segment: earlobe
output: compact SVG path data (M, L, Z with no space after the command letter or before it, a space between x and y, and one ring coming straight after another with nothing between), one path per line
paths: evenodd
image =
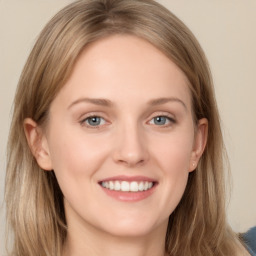
M199 120L197 125L197 129L195 133L195 137L193 150L192 152L189 171L191 172L191 171L195 170L202 155L206 146L208 134L208 120L205 118L203 118Z
M47 140L43 132L42 128L37 125L37 123L30 118L26 118L24 121L24 129L27 141L31 151L37 162L40 167L44 170L52 170L52 164L49 152Z

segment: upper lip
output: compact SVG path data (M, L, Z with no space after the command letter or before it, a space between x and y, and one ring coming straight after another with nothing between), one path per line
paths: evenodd
M100 184L100 182L113 181L141 181L156 182L156 180L145 176L132 176L118 175L120 176L115 176L106 178L99 181Z

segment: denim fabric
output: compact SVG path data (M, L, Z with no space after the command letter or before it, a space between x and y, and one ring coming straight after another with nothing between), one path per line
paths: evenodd
M252 256L256 256L256 227L251 228L248 232L247 232L243 234L242 233L242 238L247 247L248 250Z

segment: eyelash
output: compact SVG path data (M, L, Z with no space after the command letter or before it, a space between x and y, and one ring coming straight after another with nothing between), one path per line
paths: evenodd
M102 117L101 116L92 114L93 115L90 115L84 118L79 122L82 126L86 126L86 127L94 129L98 129L105 125L106 122L107 124L107 121ZM87 123L88 121L89 120L94 118L98 118L105 121L105 123L103 124L96 125L94 126L95 125L91 125Z
M158 118L163 118L167 120L168 122L167 124L163 124L159 125L154 123L153 125L163 128L168 128L177 122L176 121L173 117L172 117L168 115L164 114L159 114L161 115L157 115L150 119L149 123L153 121L153 123L155 119Z
M79 123L83 126L85 126L89 128L95 129L99 129L103 127L107 122L104 118L99 115L96 115L92 114L82 119ZM177 122L176 121L173 117L172 117L166 114L159 114L154 116L146 123L149 123L150 125L150 122L157 118L165 118L168 122L168 124L159 125L155 124L151 124L162 128L168 128ZM106 123L102 124L100 124L92 125L88 123L89 120L94 118L102 120Z

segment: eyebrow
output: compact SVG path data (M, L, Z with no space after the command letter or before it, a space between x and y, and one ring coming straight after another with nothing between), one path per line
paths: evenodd
M96 105L110 107L114 104L109 100L101 98L81 98L79 99L78 99L71 103L68 107L69 110L72 106L73 106L79 103L90 103Z
M148 103L148 105L155 106L165 104L169 102L176 102L181 104L186 110L188 109L185 103L180 99L175 97L170 97L172 98L159 98L151 100Z
M102 98L80 98L71 103L68 107L68 109L69 109L75 105L81 103L90 103L96 105L108 107L112 107L114 105L110 100ZM187 111L187 107L186 105L183 101L178 98L174 97L170 97L172 98L159 98L150 100L147 104L151 106L163 105L169 102L176 102L180 103Z

